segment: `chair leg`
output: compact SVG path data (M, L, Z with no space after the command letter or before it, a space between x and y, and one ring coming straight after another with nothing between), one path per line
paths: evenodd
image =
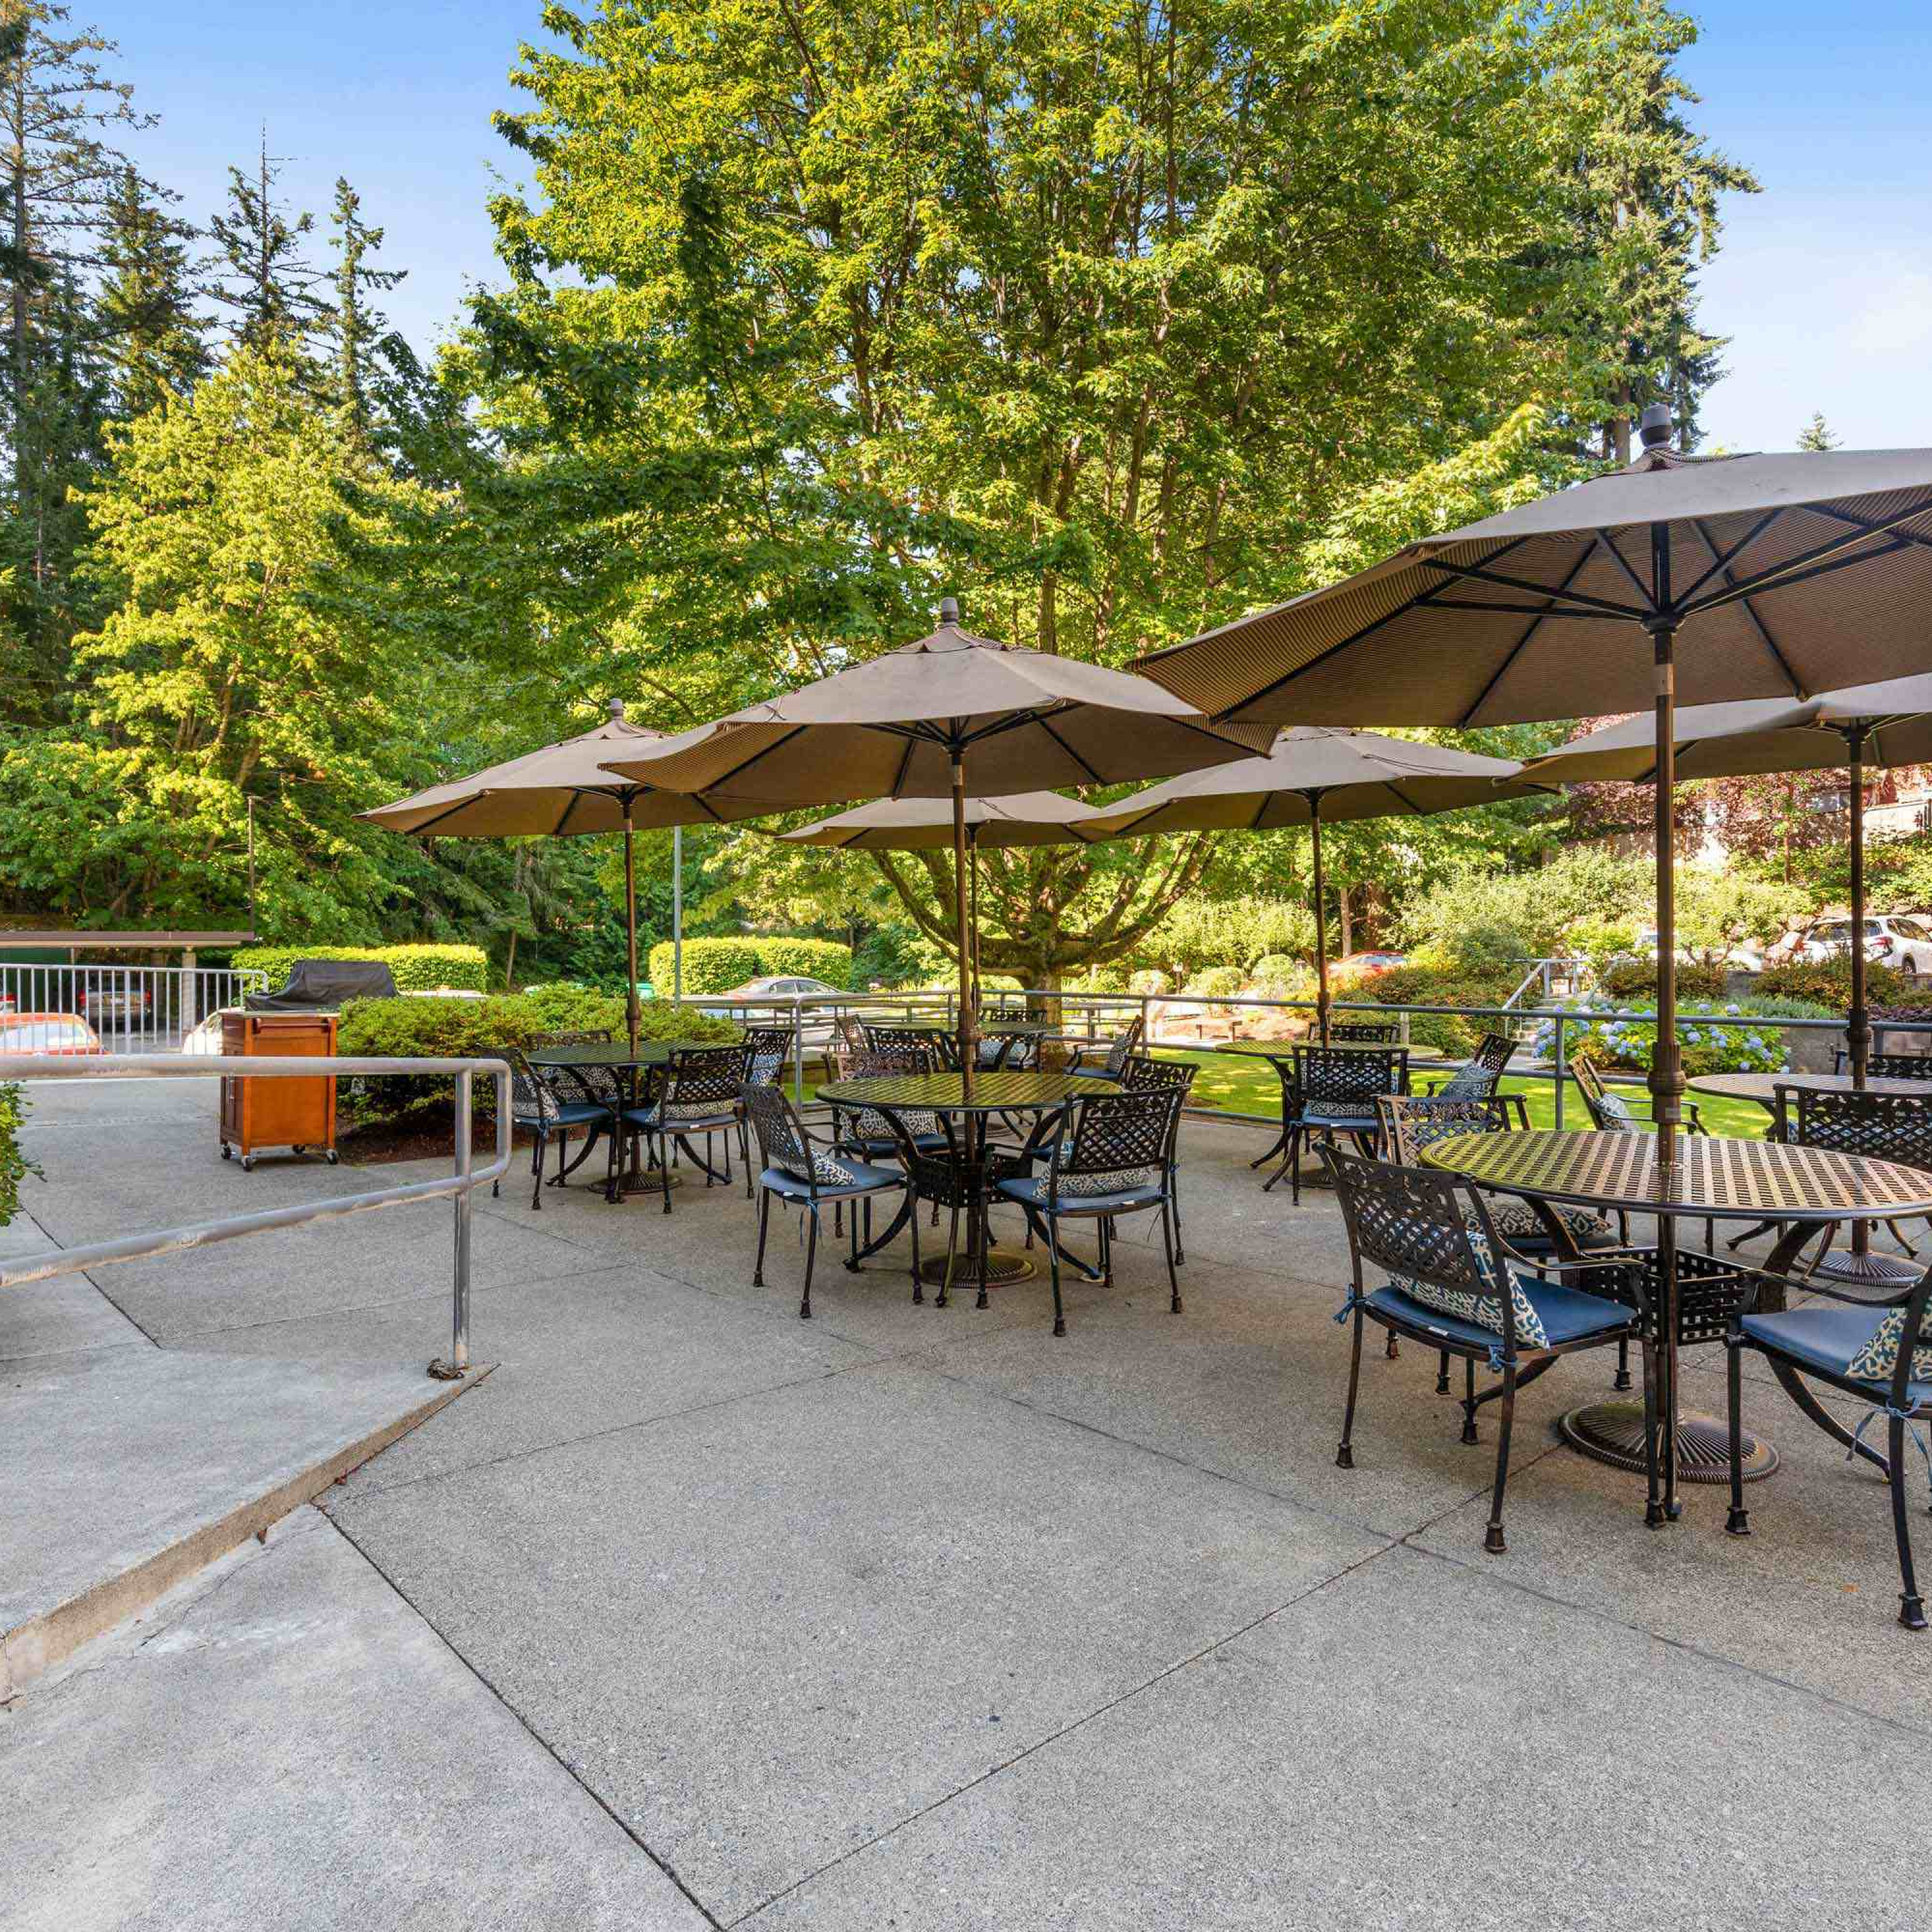
M852 1204L853 1211L847 1218L849 1226L850 1250L849 1258L844 1264L848 1271L856 1274L861 1270L859 1255L860 1216L858 1202L855 1200Z
M742 1119L738 1127L740 1160L744 1172L746 1198L751 1198L754 1192L751 1165L751 1160L746 1126Z
M532 1162L533 1188L531 1206L533 1211L542 1211L541 1195L542 1185L542 1162L548 1136L539 1128L534 1146Z
M1058 1216L1050 1215L1047 1220L1052 1290L1054 1313L1053 1335L1057 1337L1064 1336L1066 1330L1061 1296L1060 1257L1058 1236Z
M1449 1368L1450 1358L1448 1351L1444 1349L1438 1352L1438 1372L1436 1387L1436 1393L1441 1395L1448 1395L1450 1391Z
M956 1196L951 1206L946 1266L939 1293L935 1298L935 1306L943 1308L949 1305L950 1289L958 1258L958 1240L960 1205ZM936 1224L938 1204L935 1196L934 1218Z
M768 1190L760 1195L758 1220L758 1238L752 1286L764 1287L763 1264L766 1249L772 1196Z
M1742 1465L1742 1342L1735 1336L1726 1337L1730 1504L1726 1527L1729 1534L1742 1537L1749 1535L1748 1514L1744 1504Z
M1385 1358L1392 1360L1398 1359L1400 1352L1397 1337L1392 1329L1385 1333Z
M809 1205L810 1226L808 1236L806 1266L800 1312L801 1319L807 1321L812 1318L810 1298L819 1226L819 1212L816 1202Z
M1479 1440L1476 1420L1477 1406L1474 1385L1474 1362L1473 1358L1465 1358L1466 1394L1463 1400L1464 1419L1460 1440L1465 1444L1475 1444Z
M1163 1200L1161 1212L1163 1242L1171 1288L1171 1312L1178 1314L1183 1312L1183 1304L1176 1271L1175 1238L1171 1219L1169 1203Z
M1291 1138L1288 1165L1291 1186L1292 1204L1299 1207L1300 1159L1302 1144L1302 1130L1298 1127Z
M1653 1339L1642 1342L1645 1412L1647 1419L1646 1448L1647 1488L1646 1520L1647 1527L1658 1528L1667 1520L1663 1501L1663 1468L1660 1449L1663 1406L1659 1359L1661 1346Z
M1918 1590L1910 1537L1906 1467L1905 1420L1894 1413L1888 1417L1888 1450L1893 1517L1901 1578L1900 1606L1898 1620L1907 1629L1922 1631L1928 1627L1923 1602Z
M670 1179L670 1168L674 1150L674 1144L667 1135L658 1142L658 1164L660 1174L663 1213L668 1216L672 1211ZM650 1143L648 1136L646 1140L646 1156Z
M917 1202L915 1196L910 1202L911 1211L908 1216L912 1251L911 1274L913 1301L915 1305L923 1305L922 1285L920 1272L920 1264Z
M1613 1380L1613 1389L1619 1392L1628 1391L1633 1386L1629 1366L1629 1339L1626 1336L1619 1340L1618 1345L1617 1366Z
M1365 1318L1359 1306L1354 1310L1349 1375L1342 1430L1336 1456L1336 1467L1349 1470L1354 1468L1352 1444L1353 1425L1358 1400Z
M1498 1444L1491 1516L1486 1529L1484 1549L1489 1553L1506 1553L1507 1546L1503 1530L1503 1506L1507 1481L1516 1385L1516 1366L1512 1361L1504 1366L1504 1386L1498 1409Z

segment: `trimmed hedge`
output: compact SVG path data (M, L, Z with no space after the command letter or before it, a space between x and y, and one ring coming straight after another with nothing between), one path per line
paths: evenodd
M1826 961L1798 962L1768 968L1756 976L1753 994L1814 1000L1841 1014L1850 1006L1850 974L1849 958L1840 958ZM1868 962L1867 969L1867 998L1869 1008L1884 1007L1914 1012L1932 1009L1932 986L1910 983L1893 969Z
M1499 1006L1514 988L1520 975L1508 970L1491 979L1437 967L1408 964L1371 976L1352 976L1346 998L1384 1004L1482 1006ZM1484 1035L1498 1024L1495 1020L1445 1013L1408 1015L1408 1036L1413 1046L1430 1048L1453 1057L1465 1057L1475 1051Z
M854 958L850 947L836 942L780 936L748 935L686 939L683 943L682 989L686 995L724 992L754 978L781 976L817 977L842 990L850 988ZM670 998L674 984L674 946L669 940L652 946L647 969L652 986L660 997Z
M615 1040L626 1037L624 998L568 986L550 986L532 994L473 1000L358 1000L344 1006L338 1028L337 1052L342 1056L423 1058L473 1057L499 1053L507 1045L526 1049L543 1036L556 1032L608 1030ZM389 1075L351 1083L351 1105L358 1120L400 1114L448 1094L454 1082L448 1076L412 1079ZM731 1022L664 1004L646 1001L640 1007L640 1037L731 1043L741 1036ZM477 1104L485 1114L490 1111L494 1089L487 1083L477 1084Z
M256 969L267 973L271 991L284 986L293 963L303 959L379 962L388 964L399 992L429 992L444 988L478 992L487 992L488 959L483 948L471 945L425 944L376 947L261 945L237 949L230 964L237 970Z
M1597 990L1618 1002L1626 1004L1646 1000L1654 1003L1658 996L1658 974L1654 960L1627 958L1610 962L1598 972ZM1679 960L1675 982L1679 999L1723 1000L1726 992L1726 969L1722 964L1707 965Z

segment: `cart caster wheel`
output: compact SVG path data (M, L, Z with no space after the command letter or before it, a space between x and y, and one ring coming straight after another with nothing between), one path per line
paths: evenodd
M303 1155L307 1150L305 1146L301 1144L293 1144L291 1147L292 1154L298 1156Z
M332 1166L339 1164L339 1156L338 1152L332 1148L326 1151L326 1160Z
M255 1164L254 1156L251 1155L244 1155L241 1163L242 1169L244 1172L252 1172Z
M230 1160L232 1157L232 1150L230 1144L223 1142L220 1145L220 1156L224 1161Z

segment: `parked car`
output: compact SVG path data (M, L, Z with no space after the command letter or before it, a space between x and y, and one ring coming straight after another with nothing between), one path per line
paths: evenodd
M1358 977L1372 977L1407 964L1406 955L1398 952L1372 950L1354 952L1333 962L1332 970L1337 974L1352 974Z
M69 1056L101 1054L104 1050L96 1033L87 1021L69 1012L28 1012L0 1014L0 1053Z
M95 984L87 986L81 994L81 1013L97 1030L108 1024L123 1030L146 1024L152 1008L152 993L143 986Z
M1864 922L1864 942L1867 959L1886 966L1913 980L1932 970L1932 926L1904 914L1868 917ZM1820 962L1849 954L1853 928L1849 919L1825 922L1808 934L1794 957L1810 962Z
M760 977L709 998L720 1003L700 1010L712 1017L729 1018L748 1025L789 1024L793 1000L841 995L842 990L814 977L794 975ZM802 1044L809 1048L822 1048L832 1043L837 1035L830 1014L821 1010L806 1009L802 1028Z

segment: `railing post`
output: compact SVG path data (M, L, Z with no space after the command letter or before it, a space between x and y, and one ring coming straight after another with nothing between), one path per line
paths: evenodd
M466 1069L456 1076L454 1127L455 1175L464 1184L454 1195L454 1264L452 1348L448 1360L430 1364L430 1373L438 1379L460 1380L468 1371L470 1342L470 1298L473 1208L472 1192L468 1184L472 1168L472 1075ZM498 1084L500 1111L502 1096Z
M794 1105L802 1108L804 1104L802 1032L801 1005L799 995L794 992L792 1000L793 1055L794 1065Z
M1567 1020L1559 1012L1555 1021L1555 1044L1554 1060L1555 1075L1554 1125L1559 1132L1564 1128L1565 1092L1567 1084L1566 1034Z

